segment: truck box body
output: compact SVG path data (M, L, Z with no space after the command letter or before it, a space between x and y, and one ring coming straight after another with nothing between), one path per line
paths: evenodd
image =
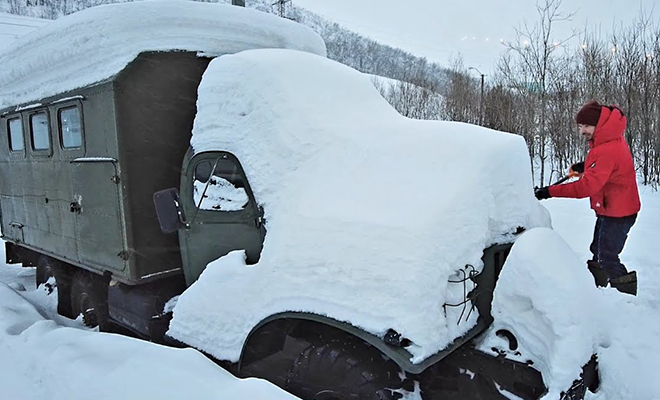
M39 101L39 106L26 107L21 111L11 109L2 111L0 162L0 186L2 214L2 228L6 238L34 250L99 273L111 272L113 279L129 284L135 284L174 274L181 273L181 259L177 236L160 232L152 200L153 193L164 187L177 187L180 179L181 163L189 144L194 116L197 87L209 60L188 52L143 53L114 78L100 84ZM63 148L60 130L60 112L72 108L77 108L82 119L82 144L75 148ZM47 150L34 150L31 135L31 121L37 121L33 115L45 113L48 117L50 145ZM9 144L9 121L21 118L25 146L22 151L11 151Z
M177 235L160 232L152 197L155 191L170 187L179 187L183 159L188 150L196 110L197 87L211 58L255 48L286 48L326 55L325 43L313 30L297 23L258 11L227 5L163 1L157 3L141 2L93 7L53 21L45 27L21 38L0 54L0 147L0 201L2 233L7 241L28 252L34 265L40 256L47 256L129 285L135 285L181 273L182 260ZM32 138L32 124L35 128L35 142Z

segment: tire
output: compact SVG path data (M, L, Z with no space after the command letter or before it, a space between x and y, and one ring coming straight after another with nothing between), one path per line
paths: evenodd
M53 270L53 265L49 258L44 256L40 256L38 260L37 265L35 279L35 284L37 288L42 284L46 284L49 278L56 276ZM55 286L56 285L47 286L48 293L51 294Z
M72 314L76 317L82 314L85 326L93 328L98 326L100 331L107 331L108 327L107 287L105 287L90 273L83 271L79 271L73 278L71 289L71 302Z
M313 343L308 347L295 359L287 380L286 389L295 395L305 400L346 400L350 399L369 400L390 400L403 398L402 393L393 391L401 387L400 369L394 362L384 359L380 352L363 344L350 341L339 341L317 345Z
M573 384L566 392L561 394L560 400L583 400L586 394L587 389L586 385L582 379L580 379Z

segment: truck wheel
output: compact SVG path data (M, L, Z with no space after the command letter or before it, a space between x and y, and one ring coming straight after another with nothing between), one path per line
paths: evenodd
M82 314L84 325L91 328L99 326L99 330L103 331L107 330L108 318L108 307L106 297L102 285L96 282L91 274L87 272L79 272L74 276L71 291L71 305L74 317Z
M390 400L403 398L402 394L393 390L401 388L400 368L391 361L385 360L378 351L350 341L348 342L334 342L308 346L295 360L288 377L286 387L291 393L306 400L344 400L351 399L374 400Z
M35 278L35 283L37 288L42 284L46 284L50 277L54 277L55 276L52 265L48 257L42 256L38 259ZM55 285L47 286L48 294L51 294L53 290Z

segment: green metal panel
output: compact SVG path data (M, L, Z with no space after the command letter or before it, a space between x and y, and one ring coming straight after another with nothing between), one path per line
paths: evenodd
M102 273L108 263L81 259L81 254L89 253L93 250L79 247L78 215L71 212L71 204L80 188L81 178L75 170L73 160L86 156L88 152L97 157L116 157L116 134L111 86L107 82L93 86L38 101L41 105L18 112L6 109L0 124L0 208L2 212L2 229L6 239L36 251L82 267ZM59 109L76 107L81 111L83 139L80 147L66 149L62 146L58 121ZM46 111L49 118L50 149L44 151L34 151L30 145L29 116L40 111ZM5 120L19 114L23 119L25 151L16 153L9 152ZM88 179L83 189L96 194L98 182Z
M74 204L79 204L80 210L71 212L75 215L76 238L78 245L79 261L87 265L92 266L100 272L109 271L114 273L123 271L127 266L124 259L126 252L125 237L120 206L120 201L118 185L115 181L118 174L115 160L109 159L91 159L74 160L71 173Z
M196 53L180 52L150 52L141 54L119 74L114 83L118 130L119 158L121 165L121 183L123 194L129 256L129 268L126 272L126 283L135 284L182 273L182 263L177 234L164 234L160 229L153 202L153 194L159 190L180 186L182 160L189 146L196 109L197 89L202 76L210 60L197 57Z

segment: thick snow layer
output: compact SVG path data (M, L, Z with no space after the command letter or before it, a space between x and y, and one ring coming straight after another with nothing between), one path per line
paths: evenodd
M63 17L21 38L0 55L0 108L22 104L109 79L119 72L142 51L195 51L208 58L253 48L289 48L325 55L325 45L320 37L309 28L291 21L254 10L228 5L182 1L147 1L97 6Z
M600 327L593 327L600 330L603 338L597 351L602 382L600 391L587 399L600 400L634 399L647 400L660 399L660 387L656 384L660 367L660 293L657 289L660 284L660 264L657 260L658 238L658 227L660 223L660 194L647 187L640 186L642 205L636 224L632 228L621 258L629 270L636 270L638 274L638 297L633 297L621 294L612 288L598 290L597 310ZM580 269L586 268L584 262L591 257L589 250L595 219L589 205L588 199L577 201L566 199L552 199L545 204L553 215L553 225L572 248L582 262Z
M101 333L85 329L80 322L61 317L51 320L55 311L56 291L48 297L42 287L34 291L34 269L2 265L0 288L0 388L0 399L14 399L85 400L148 399L179 400L184 398L199 399L296 399L270 383L256 379L238 380L196 351L191 349L173 349L118 335ZM19 289L24 286L33 287L27 292L16 292L3 282L11 282L11 286ZM34 300L43 304L44 308L31 304Z
M584 261L591 257L589 250L595 218L587 200L552 199L544 203L552 214L554 227L562 237L547 229L536 229L526 233L516 242L502 272L495 291L493 306L494 324L480 347L486 352L495 347L505 350L507 344L494 335L498 329L510 329L518 338L521 346L519 355L511 354L507 356L521 361L530 360L541 370L550 389L546 399L555 399L560 391L568 388L592 353L597 355L602 386L597 393L588 395L587 399L609 400L628 399L652 400L660 399L660 390L655 383L657 372L660 368L660 313L660 295L656 289L660 279L660 271L655 256L657 252L657 228L660 216L660 195L640 186L643 206L636 224L632 229L621 257L628 269L638 271L638 297L622 294L611 288L596 288Z
M267 232L260 262L246 267L243 253L238 251L209 264L201 278L179 298L169 334L221 359L238 360L243 340L257 323L270 315L284 311L308 311L349 322L379 336L392 328L413 341L413 362L419 362L443 348L474 325L475 314L466 322L456 325L457 314L446 319L442 304L462 296L462 285L448 285L448 279L468 263L480 269L483 250L491 244L512 241L515 229L550 225L547 213L534 198L527 151L523 138L461 123L410 120L401 116L378 94L369 77L339 63L311 54L287 50L253 50L212 60L199 88L198 109L191 143L195 152L226 150L238 156L258 202L264 207Z
M588 362L602 340L597 310L598 292L593 282L593 278L586 268L583 261L579 260L559 234L548 228L538 228L525 233L516 241L500 275L494 295L492 314L495 320L492 330L506 329L514 333L520 344L520 358L534 360L534 366L542 372L546 385L550 388L547 399L557 399L562 390L568 389L581 372L581 367Z

